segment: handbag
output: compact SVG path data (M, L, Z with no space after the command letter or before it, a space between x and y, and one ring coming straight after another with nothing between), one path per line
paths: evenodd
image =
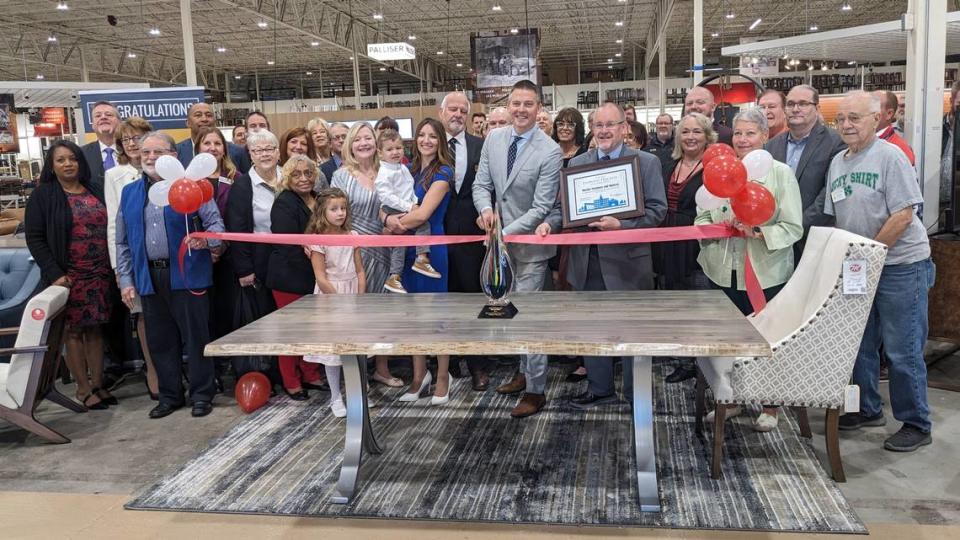
M273 300L267 289L255 281L252 286L240 287L234 313L234 328L239 328L251 323L273 311ZM269 356L237 356L232 358L231 362L238 378L246 373L256 371L265 373L274 381L280 380L275 357Z

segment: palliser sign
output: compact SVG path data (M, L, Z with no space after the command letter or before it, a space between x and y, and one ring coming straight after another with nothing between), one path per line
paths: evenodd
M379 61L408 60L415 59L415 48L407 43L389 43L367 44L367 56Z

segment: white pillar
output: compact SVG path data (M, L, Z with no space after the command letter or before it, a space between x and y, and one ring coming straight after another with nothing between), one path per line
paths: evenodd
M255 90L256 100L259 104L258 106L262 107L261 101L260 84L258 71L255 71L254 76L255 74Z
M658 57L658 83L659 93L660 113L665 112L666 99L665 88L665 37L657 51Z
M182 33L185 68L184 66L188 86L197 86L197 78L192 27L191 0L180 0L180 9Z
M353 82L355 97L355 108L359 111L361 108L361 91L359 69L359 59L356 51L356 47L354 47L353 64Z
M231 103L231 81L230 83L231 76L229 72L224 72L224 97L226 103Z
M912 18L912 28L908 33L906 93L906 136L916 155L916 167L924 196L924 226L931 227L939 219L940 153L942 130L946 29L945 23L947 10L946 0L910 0L906 17L908 24Z
M83 48L78 46L78 52L80 56L81 70L81 82L90 82L88 67L86 61L84 53Z
M694 86L700 83L703 78L703 0L694 0L694 19L693 24L694 28L693 55L693 82ZM661 51L665 45L662 42Z
M317 70L320 89L321 108L323 106L324 92L325 89L323 85L323 69L321 65Z

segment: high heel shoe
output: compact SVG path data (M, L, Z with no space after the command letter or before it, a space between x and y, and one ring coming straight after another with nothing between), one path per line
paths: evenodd
M449 402L450 390L450 384L449 386L450 379L448 375L448 385L446 395L442 396L438 396L434 394L431 398L430 405L433 406L439 406L447 404Z
M427 371L417 392L409 392L402 395L398 398L398 401L403 402L416 402L424 392L428 390L432 380L431 372Z

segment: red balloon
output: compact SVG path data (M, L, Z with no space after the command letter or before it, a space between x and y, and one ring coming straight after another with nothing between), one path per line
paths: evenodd
M731 207L736 217L745 224L751 226L758 226L767 222L774 214L776 207L776 202L770 191L759 183L750 182L731 199Z
M716 143L708 146L703 154L702 161L705 166L715 158L724 155L728 155L732 157L737 157L735 150L730 146L724 143Z
M209 180L205 179L201 179L196 181L198 186L201 190L202 194L202 202L205 203L213 199L214 195L214 190L213 186Z
M721 155L713 158L710 162L705 164L703 174L703 182L707 190L714 195L722 198L733 197L746 185L748 173L741 161L734 156Z
M260 372L249 372L241 376L237 383L235 389L235 397L239 406L244 412L248 414L258 409L268 402L271 390L271 384L269 378L264 374Z
M175 181L171 187L168 194L170 205L176 212L184 214L189 214L197 211L203 203L203 193L200 187L193 181L183 178Z

